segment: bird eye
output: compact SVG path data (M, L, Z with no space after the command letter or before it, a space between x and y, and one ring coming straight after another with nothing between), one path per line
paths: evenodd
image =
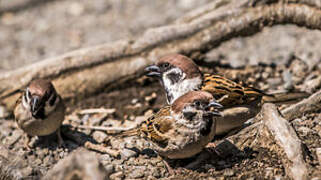
M200 101L196 101L194 102L195 106L199 106L198 107L201 105Z
M169 67L169 63L164 63L163 62L162 67L165 68Z

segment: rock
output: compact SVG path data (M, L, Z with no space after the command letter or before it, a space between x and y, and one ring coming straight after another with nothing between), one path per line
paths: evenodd
M127 175L128 178L136 178L134 179L139 178L143 178L144 176L144 172L146 171L146 167L144 166L140 166L142 167L138 167L136 168Z
M274 104L267 103L262 106L261 116L265 127L270 135L269 139L275 140L276 145L277 143L281 151L277 151L280 157L285 156L282 154L285 154L287 158L285 158L282 160L288 176L292 177L293 179L298 180L307 179L308 175L308 171L307 166L303 158L304 153L302 148L303 146L295 131L287 120L283 118L277 108Z
M234 171L231 169L226 169L224 172L224 176L226 176L230 177L234 175Z
M0 119L3 118L5 118L9 116L9 113L5 107L5 106L0 105Z
M290 67L289 66L290 72L294 75L292 76L300 77L301 81L302 79L302 78L306 76L307 72L309 72L309 68L307 64L303 61L299 59L296 59L292 61Z
M116 179L120 179L124 177L124 173L121 171L119 172L117 172L110 175L110 179L112 180Z
M319 163L320 165L321 163L321 148L316 148L316 153Z
M5 143L5 144L9 145L9 146L14 144L19 140L22 135L22 131L17 129L18 130L14 130L11 135L6 138Z
M126 160L130 158L130 157L134 157L137 156L137 152L134 151L126 148L120 151L121 159Z
M303 134L303 136L309 135L308 134L309 132L310 134L313 130L307 127L302 126L297 129L297 130Z
M111 163L112 159L110 155L108 154L104 154L99 157L100 163L101 161L104 166L106 163Z
M302 89L307 92L311 93L320 88L321 86L321 76L316 78L315 78L304 82Z
M94 153L82 148L78 149L80 150L77 150L62 160L57 163L52 169L50 169L43 179L52 179L54 176L56 180L75 179L89 180L93 179L102 180L109 179L109 175L105 168L101 165L95 153Z
M107 134L101 131L94 131L93 136L94 140L95 140L99 143L103 143L106 139L107 138Z
M112 164L108 164L110 165L105 166L105 168L108 174L110 174L114 173L115 169L113 165Z
M272 87L276 87L282 83L282 79L280 78L269 78L268 80L267 78L267 83Z
M283 81L285 82L284 84L284 88L287 90L292 90L294 87L292 79L292 74L287 70L286 70L282 73Z

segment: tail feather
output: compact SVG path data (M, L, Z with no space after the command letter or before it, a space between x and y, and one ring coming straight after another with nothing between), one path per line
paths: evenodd
M304 98L306 98L310 96L310 94L305 92L284 92L280 93L268 94L264 95L262 99L264 103L270 102L271 103L280 103L295 102L300 100Z

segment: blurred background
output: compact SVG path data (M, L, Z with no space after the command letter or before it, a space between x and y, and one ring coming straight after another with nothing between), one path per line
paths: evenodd
M160 1L140 0L57 0L0 0L0 71L15 69L22 66L76 49L100 44L139 35L147 28L160 26L173 21L185 13L211 1L209 0L164 0Z

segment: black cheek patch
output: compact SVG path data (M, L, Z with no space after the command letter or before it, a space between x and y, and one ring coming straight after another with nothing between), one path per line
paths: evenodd
M205 127L201 129L200 133L201 133L202 136L206 136L210 134L213 123L213 121L212 117L204 117L204 119L206 122Z
M167 74L167 78L170 80L171 84L172 85L176 83L180 80L180 75L176 73L172 72L174 73Z

